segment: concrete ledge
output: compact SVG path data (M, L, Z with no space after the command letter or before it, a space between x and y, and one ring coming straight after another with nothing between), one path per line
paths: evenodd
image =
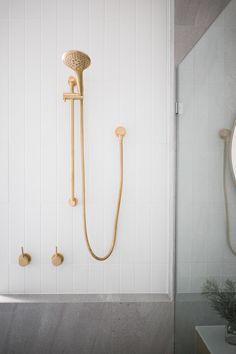
M116 303L114 302L123 303L144 303L167 302L171 302L171 300L167 294L62 294L58 295L52 294L32 294L28 295L20 294L16 294L12 295L0 295L0 303L88 303L105 302L109 302Z

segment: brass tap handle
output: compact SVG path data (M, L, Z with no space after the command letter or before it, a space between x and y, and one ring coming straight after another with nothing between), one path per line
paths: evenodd
M30 254L24 252L24 250L22 246L21 249L21 255L19 257L18 262L20 266L24 267L28 265L31 261L31 257Z
M52 256L51 261L52 259L52 263L54 266L58 266L62 264L64 260L64 256L60 253L58 253L58 249L56 246L56 251L54 255Z

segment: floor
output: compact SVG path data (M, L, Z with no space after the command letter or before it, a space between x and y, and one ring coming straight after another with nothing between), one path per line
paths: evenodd
M16 303L0 304L0 354L63 354L88 354L92 353L103 354L172 354L173 338L173 307L170 302L140 303L99 302L89 303Z

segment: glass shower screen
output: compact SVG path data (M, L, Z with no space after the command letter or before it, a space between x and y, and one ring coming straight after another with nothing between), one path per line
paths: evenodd
M224 141L218 136L221 128L232 129L236 116L236 0L232 0L229 4L179 66L178 71L178 100L182 107L182 112L178 115L177 150L177 210L176 275L175 330L175 354L191 354L197 352L198 340L204 339L207 343L209 334L213 333L225 344L224 330L228 318L223 318L210 306L208 293L203 296L202 291L206 293L212 291L212 283L222 288L227 280L234 282L236 278L236 256L231 252L227 242L226 231L226 217L224 199L223 183ZM229 214L232 242L236 248L236 188L228 164L226 176L229 202Z

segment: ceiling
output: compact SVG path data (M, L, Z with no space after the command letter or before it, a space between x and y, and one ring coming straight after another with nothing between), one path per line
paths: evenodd
M205 32L207 29L230 1L231 0L175 0L175 62L177 66L193 47Z

